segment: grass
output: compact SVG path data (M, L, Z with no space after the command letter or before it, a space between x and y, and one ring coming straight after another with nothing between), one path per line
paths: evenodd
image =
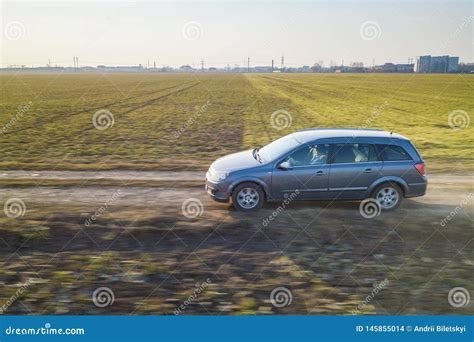
M261 226L262 220L273 213L277 205L264 207L261 211L249 214L230 211L224 206L203 199L205 209L202 216L191 220L183 216L179 204L140 206L117 202L89 227L84 226L84 220L95 212L100 201L71 202L55 205L41 198L28 201L27 215L16 219L0 216L0 278L4 291L0 291L0 304L7 303L21 285L31 281L31 286L5 310L5 314L170 314L191 295L198 285L210 278L210 284L182 313L188 314L305 314L348 315L371 294L375 283L388 279L389 285L359 310L365 314L427 314L468 315L473 313L473 306L454 308L447 303L448 292L452 287L463 286L472 292L473 241L470 229L472 206L464 208L446 227L440 227L439 222L454 209L453 205L407 203L398 210L368 221L359 215L357 204L334 204L327 210L327 204L294 203L266 227ZM94 307L91 294L100 286L110 287L116 296L114 304L106 308ZM270 303L271 290L281 286L290 289L293 299L290 306L279 308Z
M473 141L472 126L462 129L452 129L448 123L448 115L456 109L471 114L474 110L472 92L474 77L470 75L308 74L104 74L21 74L17 75L3 74L0 78L1 97L0 108L1 161L0 169L69 170L141 169L148 170L204 170L218 156L267 143L286 133L309 127L373 127L396 131L412 139L428 163L430 170L442 171L457 165L457 170L471 171L473 164L472 149ZM102 109L110 111L114 118L114 125L106 130L97 130L92 123L93 114ZM282 109L291 115L291 126L278 130L271 126L271 113Z

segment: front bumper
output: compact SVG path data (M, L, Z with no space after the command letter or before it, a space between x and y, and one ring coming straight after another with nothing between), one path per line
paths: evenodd
M212 182L206 178L206 183L205 187L206 191L210 197L214 200L218 202L228 202L229 200L229 196L228 189L226 184Z

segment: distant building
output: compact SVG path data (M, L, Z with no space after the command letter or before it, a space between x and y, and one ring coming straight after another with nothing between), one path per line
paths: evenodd
M416 67L415 71L418 73L426 73L430 72L431 56L429 55L425 56L421 56L417 57L416 63Z
M457 72L459 71L459 57L449 57L448 63L448 67L447 71L448 73Z
M414 64L396 64L395 67L395 72L402 73L410 73L414 72Z
M449 60L449 56L445 55L447 56L435 56L431 57L430 72L431 73L446 73L448 69Z
M193 71L193 68L189 65L183 65L179 67L179 71L184 72L189 72Z
M396 69L394 64L392 63L386 63L380 67L380 72L387 72L385 73L395 72Z
M97 71L104 73L105 72L141 72L143 71L143 67L141 65L137 66L112 66L98 65L97 67ZM84 69L84 67L81 67L80 70Z
M447 55L443 56L435 56L427 55L417 57L415 71L419 73L436 73L459 72L459 57L451 57Z
M462 63L458 65L459 71L459 72L466 73L474 73L474 63Z
M383 65L374 67L373 71L377 72L388 73L412 73L414 70L414 64L400 64L386 63Z
M322 72L323 69L321 65L322 64L316 63L311 67L311 71L314 72Z
M273 72L273 68L270 66L257 66L253 68L253 71L261 73Z

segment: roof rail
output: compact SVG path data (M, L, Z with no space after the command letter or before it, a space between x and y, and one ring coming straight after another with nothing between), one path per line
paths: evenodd
M365 128L355 127L357 128L337 128L333 127L329 128L323 128L317 127L319 128L309 128L297 131L298 132L308 131L317 130L352 130L371 131L384 131L383 129Z

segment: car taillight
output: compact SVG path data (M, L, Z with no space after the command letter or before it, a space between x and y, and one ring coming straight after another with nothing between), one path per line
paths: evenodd
M416 166L415 167L422 176L426 175L425 174L425 164L423 163L418 163L414 165Z

